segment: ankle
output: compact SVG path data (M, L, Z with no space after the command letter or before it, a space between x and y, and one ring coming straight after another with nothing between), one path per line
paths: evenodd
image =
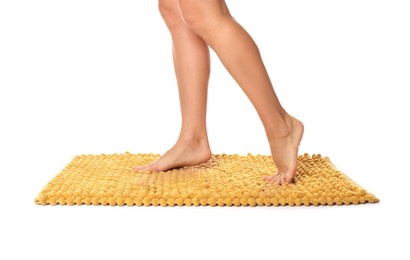
M178 143L180 143L186 145L208 145L208 139L206 135L202 134L203 135L189 134L180 134L179 138L178 139Z
M268 136L269 140L271 139L275 139L286 138L290 136L292 132L293 128L293 122L292 124L293 117L286 113L279 119L281 120L277 120L272 129L268 129Z

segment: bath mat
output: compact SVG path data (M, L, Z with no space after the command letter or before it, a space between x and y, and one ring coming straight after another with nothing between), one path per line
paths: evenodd
M270 155L213 154L209 161L199 165L176 168L161 172L139 172L130 170L136 165L144 165L154 161L159 158L161 154L134 154L126 152L121 154L78 155L74 157L68 165L43 188L34 201L37 205L80 205L141 206L277 206L344 205L380 202L378 198L361 187L336 168L328 157L323 157L319 154L310 155L306 154L298 156L298 174L294 183L281 185L271 184L262 179L264 175L274 175L276 167Z

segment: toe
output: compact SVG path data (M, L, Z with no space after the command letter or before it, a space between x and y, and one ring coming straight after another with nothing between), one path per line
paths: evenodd
M290 174L289 174L285 176L284 181L287 183L291 183L293 180L294 179L292 175Z
M278 185L282 185L284 182L284 175L280 173L278 173L278 174L273 177L275 177L274 182L274 183Z
M275 176L264 176L264 180L270 182L272 182L274 177Z
M143 167L141 166L134 166L132 169L132 170L137 171L141 169Z
M137 171L147 171L149 170L149 166L145 165L146 166L136 166L132 168L132 170Z
M162 171L160 166L153 166L153 168L152 166L150 170L154 172L161 172Z
M296 171L291 171L286 174L284 179L286 183L290 183L294 182L296 175Z
M265 176L265 177L264 179L270 183L275 184L277 184L278 180L277 175L272 175L274 176Z
M280 175L277 175L276 179L276 183L280 185L282 185L284 180L284 177L286 177L282 174L278 174Z

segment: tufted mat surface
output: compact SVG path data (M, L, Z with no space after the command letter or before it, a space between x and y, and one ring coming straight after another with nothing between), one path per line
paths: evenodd
M79 155L75 156L67 166L43 188L34 201L38 205L84 205L139 206L267 206L333 205L371 203L379 202L378 198L361 187L336 168L328 157L323 157L319 154L307 155L300 155L298 159L298 174L294 183L279 186L271 184L263 180L263 176L276 174L276 167L270 155L213 154L209 161L200 165L184 167L163 172L139 172L130 170L136 165L144 165L152 162L159 158L161 154L134 154L127 152L121 154Z

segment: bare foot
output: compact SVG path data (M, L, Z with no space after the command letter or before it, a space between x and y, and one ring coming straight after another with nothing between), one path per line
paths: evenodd
M173 168L177 168L185 166L199 165L200 164L208 161L211 157L211 153L208 141L204 141L178 141L171 149L166 152L158 159L150 164L141 166L136 166L132 168L132 170L139 171L151 171L155 172L166 171Z
M297 171L298 148L300 144L303 135L304 129L304 124L292 116L288 116L287 123L289 131L287 135L269 140L270 146L271 151L273 160L278 169L277 175L269 176L265 176L264 180L274 184L281 184L288 183L292 182L295 178Z

